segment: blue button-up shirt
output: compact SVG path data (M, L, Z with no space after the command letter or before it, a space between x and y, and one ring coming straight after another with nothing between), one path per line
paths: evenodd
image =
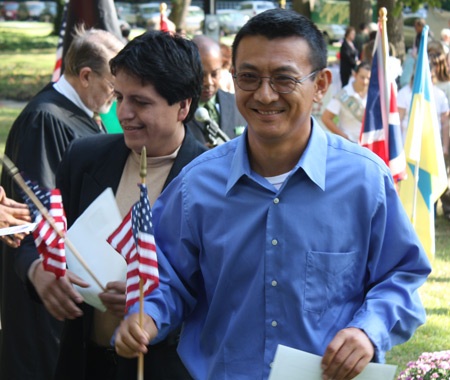
M160 287L146 298L145 312L153 317L159 330L158 339L162 339L175 326L184 321L178 352L195 379L264 379L268 377L277 345L282 344L321 355L338 331L349 326L363 329L375 346L375 361L383 361L385 351L409 338L417 327L425 321L425 314L417 290L430 272L429 262L396 193L392 178L386 165L367 149L325 132L313 121L311 137L301 158L279 190L250 168L246 143L247 134L203 154L186 167L157 200L153 212L160 273ZM137 303L130 312L139 310Z

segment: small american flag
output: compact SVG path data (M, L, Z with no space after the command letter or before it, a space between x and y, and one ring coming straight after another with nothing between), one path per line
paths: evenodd
M64 240L56 232L42 215L28 196L22 193L24 199L29 208L33 221L38 224L33 233L34 240L38 251L43 261L43 266L45 270L52 272L59 278L65 276L66 265ZM55 222L56 227L65 234L67 230L67 223L62 201L61 192L57 189L50 190L37 187L37 183L25 179L26 183L49 212Z
M139 281L141 277L144 282L143 287L144 295L148 294L159 285L159 277L155 242L153 232L151 208L148 198L146 185L140 183L140 200L133 206L120 225L107 240L112 247L124 257L128 265L127 274L127 286L126 307L127 309L139 300Z

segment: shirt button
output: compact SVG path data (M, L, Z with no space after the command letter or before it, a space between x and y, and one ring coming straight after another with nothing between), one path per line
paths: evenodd
M278 243L279 242L275 239L272 240L272 245L276 246Z
M272 321L272 323L271 323L273 327L276 327L277 325L277 321Z
M271 284L273 285L271 286L275 286L273 287L277 286L277 281L273 280Z
M279 202L279 198L275 198L273 201L274 204L278 204Z

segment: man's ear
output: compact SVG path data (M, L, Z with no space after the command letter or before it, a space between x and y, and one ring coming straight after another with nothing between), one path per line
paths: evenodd
M180 106L178 113L178 119L176 120L183 122L186 118L189 113L190 107L192 102L192 98L188 98L179 102L179 108Z
M78 78L82 86L82 87L87 88L89 84L89 81L92 80L92 75L93 77L94 73L91 68L87 67L82 67L84 68L81 68Z
M320 102L324 97L331 83L332 79L332 74L330 70L326 68L326 69L321 70L316 76L315 83L315 91L313 99L314 102Z

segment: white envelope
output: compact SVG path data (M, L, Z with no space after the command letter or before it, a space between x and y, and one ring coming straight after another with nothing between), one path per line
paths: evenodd
M276 352L274 361L270 375L268 380L322 380L322 372L320 364L323 357L282 345L278 345ZM353 379L357 380L392 380L396 372L397 366L374 363L369 363L363 371L363 372Z
M111 188L107 188L83 213L75 222L69 230L67 236L75 248L80 254L88 265L90 269L95 275L104 288L108 282L115 281L126 281L127 267L126 262L122 256L110 246L106 240L120 224L122 220ZM66 258L68 270L69 269L91 285L87 288L82 288L74 285L83 297L86 303L102 311L106 310L98 295L102 291L98 284L93 279L66 245Z

